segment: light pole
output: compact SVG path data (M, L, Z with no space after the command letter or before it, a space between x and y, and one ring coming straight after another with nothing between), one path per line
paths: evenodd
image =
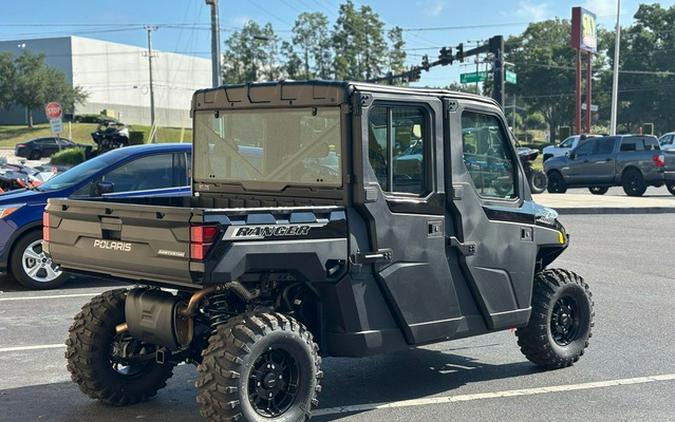
M211 38L212 60L212 83L213 87L219 87L222 83L221 65L220 42L219 10L218 0L205 0L206 4L211 6L211 30L212 34Z
M617 0L617 16L616 27L615 42L614 61L613 72L612 95L611 108L610 131L610 135L616 135L617 119L618 95L619 62L620 54L620 0Z

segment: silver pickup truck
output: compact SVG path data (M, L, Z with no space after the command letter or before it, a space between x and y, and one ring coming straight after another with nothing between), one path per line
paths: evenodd
M570 187L587 187L594 194L603 195L612 186L622 186L628 196L642 196L649 186L661 186L666 184L670 187L675 185L675 157L669 157L660 149L657 137L640 135L621 135L605 137L593 138L583 141L563 157L554 157L544 162L544 169L548 177L548 192L553 193L564 193Z

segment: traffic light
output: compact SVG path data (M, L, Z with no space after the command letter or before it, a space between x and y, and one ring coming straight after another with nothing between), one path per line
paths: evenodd
M464 61L464 54L463 43L460 43L457 47L457 59L461 62L463 63Z
M422 58L421 69L422 67L425 71L429 71L430 67L430 64L428 55L424 55Z
M439 56L439 60L443 66L444 65L452 64L453 60L452 52L452 48L444 47L440 50Z
M408 78L409 82L415 82L420 80L421 78L421 68L417 67L412 67L408 73Z

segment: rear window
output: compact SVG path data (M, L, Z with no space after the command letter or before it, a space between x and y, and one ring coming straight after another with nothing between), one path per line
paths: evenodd
M651 150L660 150L657 138L656 137L650 136L632 136L623 138L621 142L621 151L624 152L638 151Z

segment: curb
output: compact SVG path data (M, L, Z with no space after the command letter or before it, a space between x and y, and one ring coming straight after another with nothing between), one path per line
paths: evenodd
M550 207L561 215L610 215L612 214L616 215L627 214L656 214L675 213L675 207L621 207L623 208L615 207L572 207L562 208Z

